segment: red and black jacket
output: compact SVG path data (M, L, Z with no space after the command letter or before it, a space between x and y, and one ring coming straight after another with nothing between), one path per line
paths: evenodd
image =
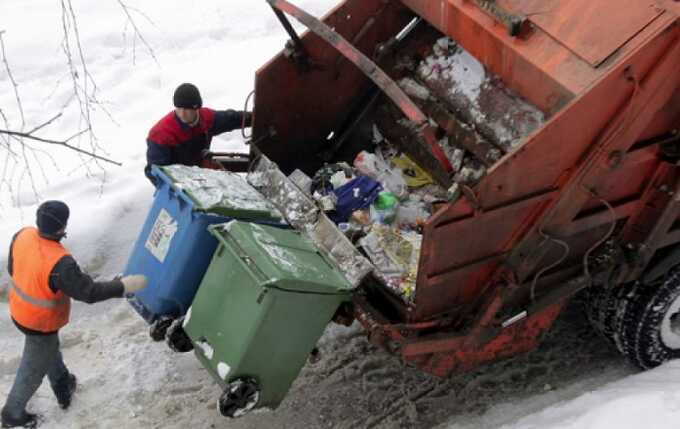
M245 116L246 126L250 126L251 118L249 113L231 110L217 111L207 108L199 108L200 119L197 125L192 127L182 122L175 114L174 110L167 114L152 127L147 138L147 165L144 172L150 180L154 181L150 174L151 165L168 165L172 164L195 165L200 165L205 153L210 147L212 136L240 128Z

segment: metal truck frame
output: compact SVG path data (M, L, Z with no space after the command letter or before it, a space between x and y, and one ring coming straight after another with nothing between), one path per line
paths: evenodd
M372 285L364 285L355 295L352 313L368 331L369 339L428 372L441 377L534 348L574 294L586 288L590 319L635 364L645 369L680 355L680 345L664 340L661 325L674 330L680 281L674 268L680 261L680 167L680 1L668 0L345 0L320 21L285 0L267 0L292 38L286 48L256 73L253 151L267 154L286 174L297 168L310 173L344 149L365 119L375 114L376 100L388 98L415 127L417 138L404 148L444 186L461 185L464 196L441 207L425 224L414 305L405 305ZM463 138L457 142L489 166L485 176L473 186L457 183L436 139L442 135L461 136L454 112L415 101L395 83L394 64L407 45L417 49L431 32L454 39L512 89L541 110L549 119L516 147L494 160L484 145L473 145ZM310 30L299 37L286 17L293 16Z

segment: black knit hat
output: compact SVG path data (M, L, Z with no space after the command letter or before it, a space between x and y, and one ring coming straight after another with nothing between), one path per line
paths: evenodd
M36 223L40 232L47 235L55 235L56 232L66 227L70 212L68 206L62 201L51 200L45 202L40 205L36 213Z
M179 85L175 91L173 97L174 106L178 108L197 109L202 107L202 99L198 89L196 86L190 83L184 83Z

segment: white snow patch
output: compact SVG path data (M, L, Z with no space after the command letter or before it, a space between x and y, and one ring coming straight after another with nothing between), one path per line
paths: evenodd
M637 429L641 428L668 429L676 429L680 420L680 362L673 361L653 370L628 377L620 381L609 384L597 390L586 393L572 400L560 403L520 419L516 423L503 425L501 429L537 429L541 428L562 429ZM456 428L455 423L451 428Z
M208 360L212 360L212 359L214 355L214 350L210 344L205 341L198 341L196 344L199 346L202 351L204 355Z
M226 380L227 377L231 370L231 367L225 363L224 362L220 362L217 366L217 371L219 376L222 380Z
M19 227L33 224L37 204L48 199L64 199L72 209L65 244L84 270L102 281L122 271L153 200L153 188L143 175L146 133L156 120L171 110L171 93L180 82L190 81L198 84L207 107L241 109L245 98L253 87L253 73L283 47L288 38L265 1L193 2L174 0L128 0L137 24L154 49L161 67L137 44L117 1L73 1L84 53L99 88L99 99L116 120L97 107L92 121L106 155L124 163L123 167L104 166L104 172L74 153L61 149L48 149L54 163L39 153L47 183L37 178L38 199L33 194L29 179L15 185L18 201L3 187L0 192L0 266L6 267L8 244ZM192 354L177 355L164 345L150 342L147 326L124 301L111 301L90 306L74 302L72 322L61 332L64 361L79 377L79 389L68 413L57 407L48 383L43 383L29 404L29 410L43 414L46 429L143 427L223 427L226 423L217 411L204 405L221 392ZM528 398L508 395L507 402L493 406L484 416L497 416L500 424L466 424L475 419L466 415L453 415L447 427L461 429L495 428L598 429L674 429L680 420L680 362L672 362L651 371L633 376L616 375L621 381L598 388L600 381L570 390L562 387ZM66 73L61 49L61 10L57 3L40 0L1 0L0 11L6 54L21 94L28 129L46 121L46 112L65 111L60 121L40 131L42 137L62 139L83 128L78 103L69 103L71 80L58 78ZM6 303L0 303L0 392L9 392L23 346L23 336L12 324ZM291 415L318 413L316 398L325 398L327 385L305 385L304 406L283 406L272 412L270 420L255 420L250 417L227 423L235 428L280 427ZM9 129L20 128L12 84L4 70L0 74L0 105L10 121ZM319 345L343 341L359 341L363 330L356 324L349 328L330 324ZM218 151L246 151L239 131L215 137L212 148ZM295 3L318 16L340 3L336 0L300 0ZM382 352L349 356L347 365L366 366ZM7 271L0 271L0 291L8 285ZM350 416L339 415L328 424L343 425ZM573 399L573 391L593 390ZM146 14L151 21L138 17L136 9ZM404 378L405 389L414 387Z
M419 68L419 75L423 78L434 77L440 75L456 83L452 88L453 91L459 92L466 96L472 103L476 103L480 93L482 86L486 80L486 72L484 66L477 59L464 49L458 47L452 55L448 50L449 48L448 42L443 48L443 43L438 42L435 46L434 54L426 58Z
M402 78L398 83L398 84L406 94L419 99L424 100L428 100L430 97L430 92L428 89L411 78Z
M189 322L191 318L192 312L192 307L190 306L185 315L184 318L182 325L183 328L187 328L186 327Z

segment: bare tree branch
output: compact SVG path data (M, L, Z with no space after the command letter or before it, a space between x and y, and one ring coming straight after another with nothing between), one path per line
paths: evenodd
M13 155L17 155L11 151L10 142L10 137L8 136L3 136L4 143L6 147L4 148L13 154ZM4 121L6 128L10 128L9 122L7 117L2 109L0 107L0 118Z
M0 34L0 50L1 48L3 62L9 78L13 86L15 96L19 110L21 119L21 129L23 132L25 125L25 118L23 108L19 94L18 89L18 85L15 80L11 71L7 58L5 50L4 40L2 36L5 31L3 30Z
M37 189L32 171L32 168L29 168L30 164L26 151L27 147L24 143L21 146L21 155L23 159L24 165L26 166L23 170L21 178L20 183L23 178L24 174L28 174L29 180L30 180L30 184L34 194L39 197L39 193Z
M21 131L23 132L25 128L25 117L20 95L19 94L18 85L12 74L11 68L7 59L4 42L3 35L4 34L0 33L0 48L4 65L13 88L21 119ZM23 180L24 173L28 172L31 187L35 195L38 195L36 185L31 171L30 171L28 159L26 152L26 147L20 139L21 149L21 158L23 160L25 167L20 179ZM6 119L3 114L3 118ZM8 145L9 147L9 140Z
M2 67L8 76L7 82L13 86L16 109L9 113L7 105L0 109L0 192L9 191L13 204L18 204L22 196L21 191L29 182L36 198L40 198L36 181L48 183L49 170L53 168L59 171L59 166L52 156L53 151L44 144L60 146L73 151L79 160L79 168L84 168L86 176L106 180L107 173L101 163L105 162L119 166L123 164L99 154L107 155L95 133L92 122L100 112L104 112L113 124L120 125L109 111L106 103L99 100L99 88L89 68L74 6L72 0L56 0L61 7L61 24L63 35L61 46L66 62L66 71L60 76L55 76L56 84L43 103L50 99L65 84L71 87L64 101L59 100L60 106L58 113L36 126L34 120L26 115L20 89L21 77L12 72L3 37L7 35L5 30L0 30L0 53L2 57ZM126 16L124 37L130 24L134 51L139 40L159 67L158 59L137 25L140 18L154 24L143 12L126 4L126 0L116 0ZM81 130L66 139L56 139L36 136L38 132L44 135L47 127L63 118L74 106L79 116L74 128Z
M0 134L8 134L6 135L21 137L49 144L60 145L72 150L86 155L90 157L104 161L119 166L123 164L101 156L93 152L90 152L73 145L68 144L68 141L90 131L86 129L78 133L66 140L62 141L41 138L27 133L0 129Z
M74 91L79 101L81 113L81 117L85 122L87 127L90 131L90 144L93 150L97 148L94 147L94 136L92 131L90 114L91 110L90 102L91 98L96 99L97 86L88 70L87 65L80 41L80 36L75 13L72 7L71 0L61 0L62 10L62 23L64 30L64 35L65 49L70 67L72 72L72 78L74 87ZM72 58L69 34L69 28L73 31L82 71L82 98L80 93L78 81L79 75L77 69L73 63ZM92 94L90 95L88 91L88 83L92 82Z
M60 112L52 118L40 125L27 132L27 134L32 134L50 124L54 121L62 116L62 113Z
M36 169L41 175L42 179L44 183L48 183L47 175L42 163L38 154L45 154L46 152L42 150L37 149L26 143L25 145L29 150L28 154L31 156L32 160L31 162L35 162L38 168Z
M130 9L139 13L141 13L135 9L128 7L122 0L118 0L118 2L125 13L131 26L133 27L134 33L140 40L142 42L157 65L160 66L160 64L153 50L147 42L138 28L135 22L130 13ZM146 19L150 21L144 14L141 15L147 18ZM135 39L133 37L133 44ZM133 49L134 52L134 46Z

